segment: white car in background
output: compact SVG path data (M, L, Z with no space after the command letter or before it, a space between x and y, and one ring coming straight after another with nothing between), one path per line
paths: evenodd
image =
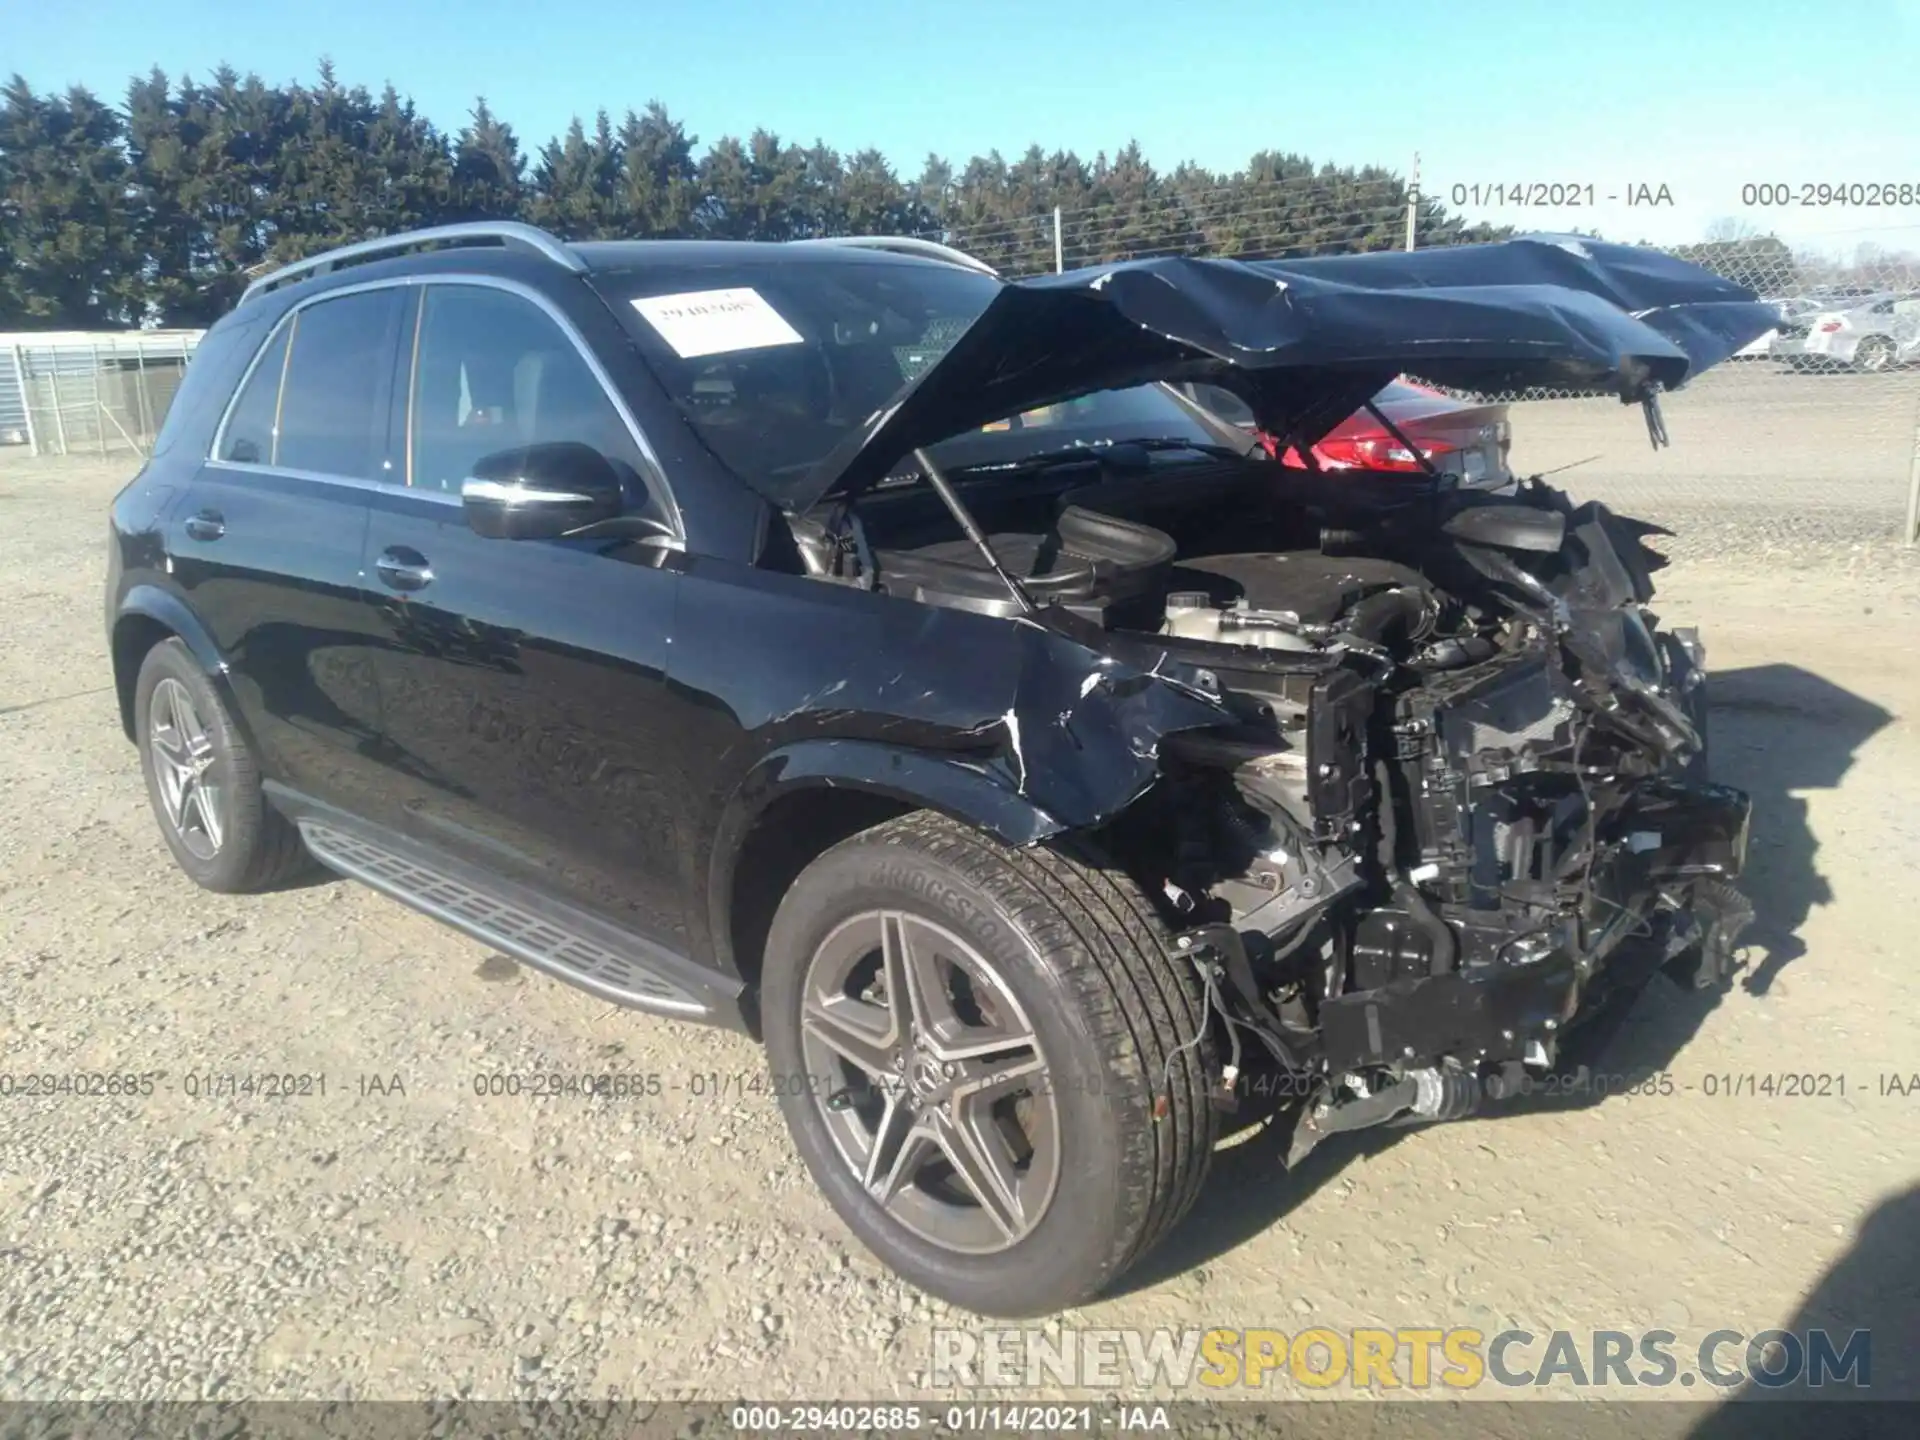
M1789 321L1775 335L1768 352L1795 370L1849 370L1877 374L1920 359L1920 293L1884 293L1828 302L1824 307Z
M1744 360L1765 358L1771 354L1772 343L1781 333L1778 328L1766 332L1735 352L1730 358L1736 360ZM1785 298L1777 299L1763 298L1762 303L1773 306L1780 314L1783 326L1798 316L1818 307L1812 301L1796 298Z

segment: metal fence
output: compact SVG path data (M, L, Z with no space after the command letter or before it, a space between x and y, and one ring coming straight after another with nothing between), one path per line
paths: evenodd
M1612 400L1544 390L1493 399L1530 402L1513 413L1516 467L1527 473L1579 466L1578 488L1656 518L1692 522L1769 512L1786 528L1867 542L1897 538L1912 546L1920 532L1920 230L1890 231L1887 238L1912 248L1861 247L1848 257L1795 250L1752 228L1728 223L1719 237L1671 249L1752 289L1782 311L1782 325L1738 357L1663 400L1671 448L1653 452L1641 417ZM1021 220L954 224L936 237L1017 276L1154 255L1210 254L1262 259L1453 243L1451 234L1396 176L1332 186L1317 177L1276 180L1263 187L1163 195L1148 201L1049 210Z
M201 331L153 331L116 334L81 332L0 335L0 443L24 445L35 455L148 453L179 385Z

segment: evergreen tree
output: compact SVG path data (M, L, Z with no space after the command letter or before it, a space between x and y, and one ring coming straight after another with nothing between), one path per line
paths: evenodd
M570 241L606 238L619 233L615 221L622 158L605 111L601 111L591 138L576 116L563 140L550 143L543 149L534 170L528 213L533 222Z
M628 110L619 132L620 175L616 190L614 216L619 234L635 238L686 238L694 233L700 202L699 170L693 157L695 141L656 99L639 116Z
M385 88L367 128L365 175L370 188L366 200L367 219L376 233L385 234L447 222L454 212L453 152L447 139L389 84Z
M907 200L915 231L928 230L947 236L953 219L951 212L955 183L952 166L943 157L930 153L922 163L920 176L907 189Z
M119 114L80 86L61 96L37 96L22 76L14 75L0 97L0 301L0 322L22 328L90 328L129 325L144 320L143 265L132 205L133 179L123 146L125 124Z
M467 125L455 144L453 218L464 220L509 219L521 216L525 197L525 162L513 128L493 116L484 97L477 99Z
M569 239L658 236L785 240L846 233L931 235L970 250L1014 276L1054 268L1054 209L1059 206L1065 263L1076 266L1152 254L1294 255L1397 247L1404 243L1408 187L1382 167L1334 167L1285 150L1256 151L1242 170L1224 175L1190 163L1160 174L1132 140L1110 157L1031 146L1011 164L996 150L956 165L930 154L907 182L876 148L844 154L821 139L803 148L765 130L717 139L696 159L697 142L658 100L614 123L603 110L540 148L530 175L516 133L479 98L457 137L440 130L390 83L375 97L321 61L316 82L272 86L222 66L204 84L155 71L130 83L119 111L82 90L42 97L17 75L0 94L0 325L207 324L229 308L254 270L349 241L462 219L528 218ZM1696 257L1737 278L1784 273L1791 261L1772 236L1711 236ZM1506 231L1462 222L1431 196L1416 199L1419 244L1495 238Z

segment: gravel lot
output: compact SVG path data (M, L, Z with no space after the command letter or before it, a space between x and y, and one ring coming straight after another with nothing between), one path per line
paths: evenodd
M883 1397L917 1393L936 1323L969 1323L904 1288L854 1245L803 1174L770 1098L752 1092L761 1056L748 1040L627 1014L537 977L373 893L340 881L247 900L203 894L175 871L156 832L108 687L99 618L104 511L128 464L7 458L0 466L0 642L0 1073L155 1074L150 1096L0 1098L0 1398ZM1829 470L1823 519L1794 546L1797 490L1759 488L1686 449L1686 414L1674 403L1672 455L1568 476L1583 491L1644 490L1683 455L1704 469L1699 501L1746 497L1710 542L1683 545L1662 610L1704 625L1716 677L1716 772L1757 796L1752 892L1763 917L1745 982L1715 1004L1657 981L1605 1062L1614 1072L1670 1072L1675 1093L1532 1109L1438 1128L1330 1142L1291 1178L1260 1133L1226 1150L1196 1214L1121 1294L1064 1319L1069 1325L1122 1326L1667 1326L1685 1335L1787 1324L1875 1328L1875 1387L1920 1391L1920 1099L1878 1094L1878 1076L1919 1072L1920 950L1907 901L1920 860L1920 678L1912 667L1920 578L1889 546L1901 496L1879 467ZM659 1074L657 1098L586 1102L477 1097L474 1076L535 1069ZM1704 1076L1785 1072L1845 1075L1844 1098L1706 1097ZM324 1096L191 1098L188 1075L258 1071L325 1076ZM1554 434L1528 411L1522 459L1582 449L1589 407ZM1636 415L1606 413L1613 457L1644 441Z
M1912 553L1896 554L1920 420L1920 370L1875 375L1794 374L1764 360L1719 366L1662 403L1671 445L1655 452L1639 410L1604 398L1527 403L1514 409L1514 465L1524 473L1561 470L1555 481L1632 513L1663 521L1680 532L1673 553L1713 556L1739 550L1790 565L1828 565L1837 561L1912 562Z

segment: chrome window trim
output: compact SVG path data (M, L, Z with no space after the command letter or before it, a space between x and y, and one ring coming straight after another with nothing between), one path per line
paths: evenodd
M460 496L440 491L417 489L382 480L351 477L279 466L215 459L206 461L208 468L316 482L341 488L408 495L433 503L458 507L462 502Z
M222 459L222 452L232 414L282 327L313 305L359 293L407 287L480 287L505 292L529 301L553 321L588 368L628 432L643 462L643 480L658 497L676 541L685 544L684 517L657 455L607 371L572 321L538 289L516 280L484 274L436 273L399 276L332 287L294 303L277 321L259 345L224 407L206 463L240 471L279 474L376 490L435 495L457 505L460 497L387 480L343 476ZM410 422L412 405L411 380L405 401Z

